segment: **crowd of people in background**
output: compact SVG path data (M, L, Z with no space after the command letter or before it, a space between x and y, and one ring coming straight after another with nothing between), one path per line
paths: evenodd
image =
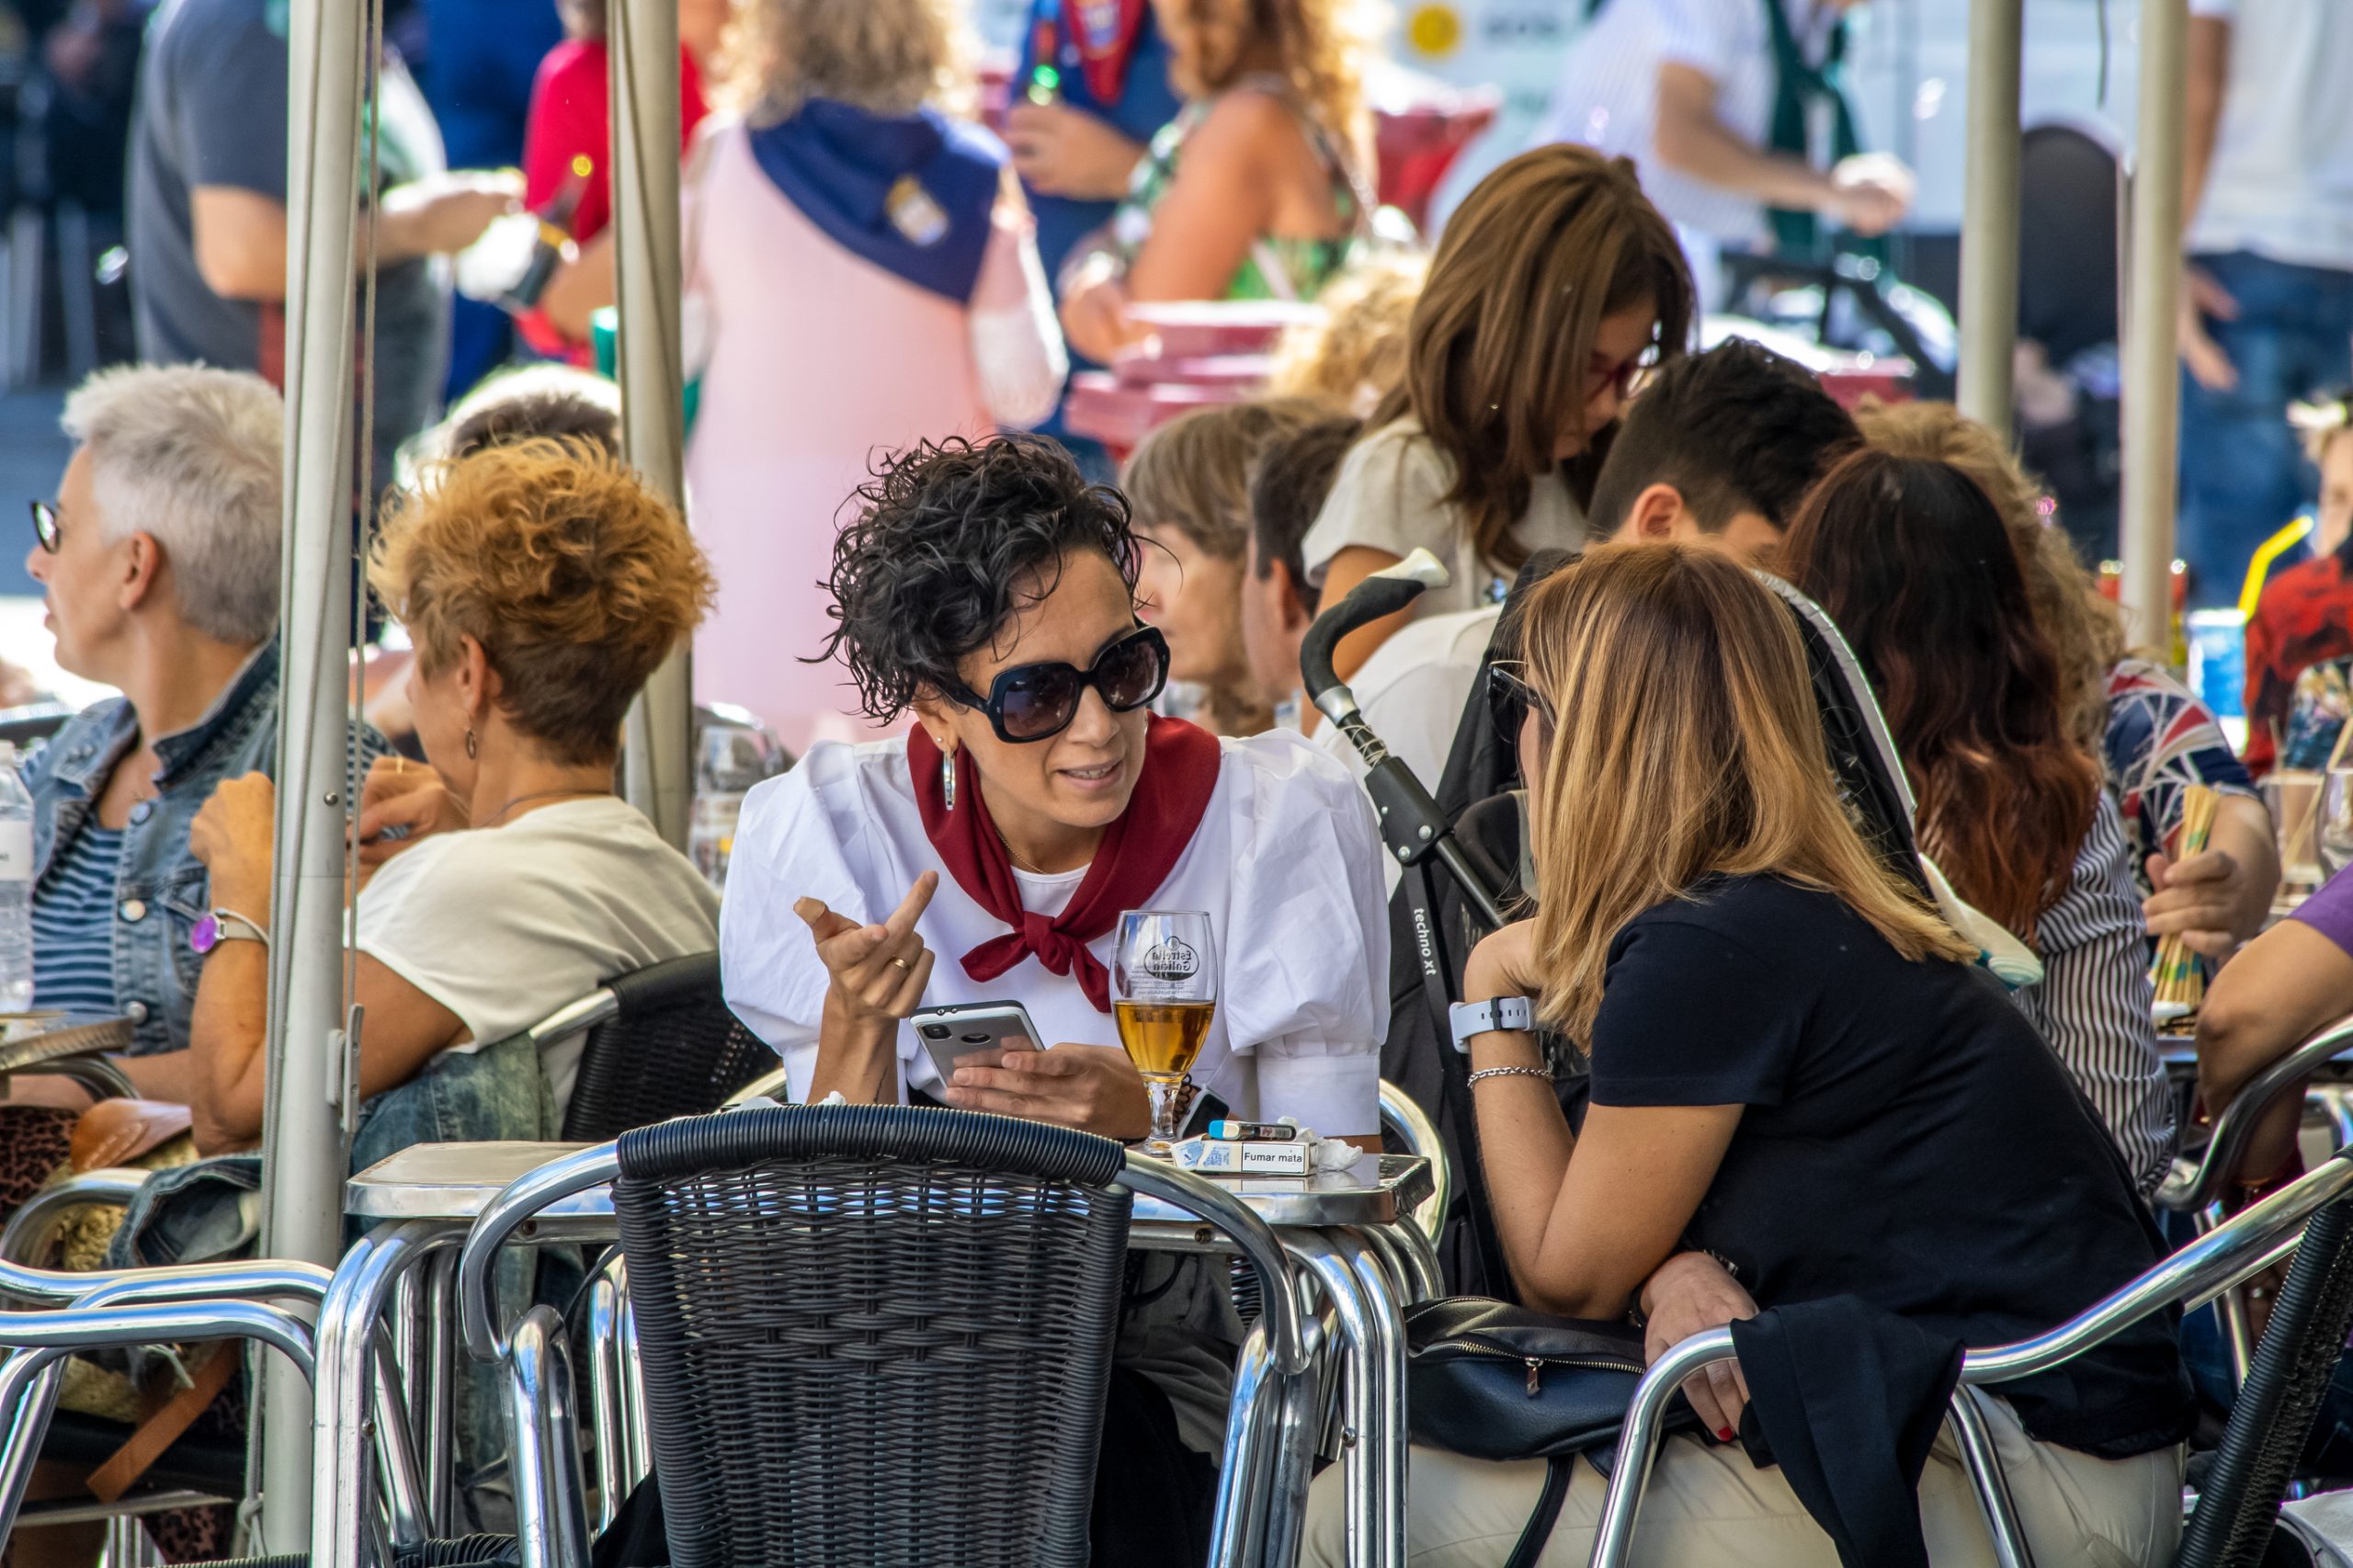
M2275 0L2197 0L2191 450L2230 448L2185 494L2194 595L2236 600L2244 562L2319 474L2318 549L2263 590L2248 627L2247 747L2124 626L2001 431L1936 403L1843 405L1805 366L1737 333L1702 347L1744 253L1882 234L1904 216L1911 175L1861 147L1836 84L1853 0L1608 0L1576 51L1540 140L1481 178L1423 248L1378 212L1366 35L1342 0L1037 1L999 137L979 126L966 19L952 0L683 0L680 9L688 497L673 507L624 465L609 363L616 245L605 6L566 0L512 150L450 158L432 108L388 49L365 216L379 313L360 386L378 437L353 498L377 605L410 647L348 757L360 878L350 931L371 1153L432 1136L551 1137L580 1041L533 1042L530 1023L611 976L716 949L733 1014L779 1053L796 1099L935 1103L1140 1139L1146 1086L1112 1033L1105 960L1118 912L1151 902L1206 912L1222 1000L1195 1074L1205 1103L1377 1147L1396 878L1355 746L1302 699L1301 645L1318 612L1422 551L1446 579L1336 651L1370 726L1433 789L1483 733L1518 815L1519 918L1477 945L1461 983L1485 1020L1461 1034L1509 1283L1550 1312L1647 1323L1653 1353L1696 1330L1836 1297L1973 1346L2041 1331L2153 1265L2165 1244L2147 1207L2182 1133L2152 1011L2151 945L2180 936L2214 973L2196 1046L2206 1111L2353 1001L2353 881L2273 924L2283 864L2258 775L2336 762L2353 699L2353 323L2303 306L2353 290L2353 212L2297 159L2323 80L2257 103L2247 60L2343 60L2353 20ZM129 1077L211 1156L256 1145L266 1097L287 237L287 7L271 0L164 0L145 41L126 195L142 358L86 381L64 407L75 449L29 551L63 668L122 692L68 722L33 763L38 1005L130 1018ZM1991 1401L1993 1439L2043 1560L2165 1561L2176 1536L2192 1390L2169 1325L2155 1320L2083 1363ZM1200 1562L1241 1322L1217 1269L1165 1258L1131 1281L1093 1509L1098 1562ZM745 804L723 898L613 791L623 712L673 649L692 645L699 696L751 706L801 755ZM1176 301L1320 303L1284 337L1263 391L1176 416L1118 452L1061 427L1072 368L1116 360ZM1658 1467L1663 1560L1831 1561L1796 1494L1735 1448L1746 1390L1711 1382ZM1893 857L1838 796L1798 624L1775 583L1818 605L1859 662L1918 803ZM562 216L565 264L512 323L529 367L452 386L452 312L448 259L523 210ZM1425 1451L1411 1467L1415 1550L1500 1563L1545 1486L1544 1469ZM948 1074L915 1045L912 1012L1017 992L1049 1039ZM1975 1506L1957 1456L1939 1449L1918 1489L1933 1560L1973 1562ZM83 1097L68 1088L0 1116L0 1139L60 1146ZM1602 1487L1580 1472L1540 1562L1583 1561ZM2284 1121L2233 1173L2236 1203L2302 1170ZM1338 1475L1316 1484L1309 1560L1345 1560ZM1573 1043L1586 1093L1564 1112L1538 1030ZM2222 797L2202 844L2183 841L2196 790Z

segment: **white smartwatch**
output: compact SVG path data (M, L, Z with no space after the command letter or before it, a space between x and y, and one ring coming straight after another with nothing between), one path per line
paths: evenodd
M1527 996L1504 996L1478 1002L1452 1004L1449 1010L1453 1046L1458 1053L1467 1053L1472 1036L1493 1031L1528 1031L1533 1028L1533 1006Z

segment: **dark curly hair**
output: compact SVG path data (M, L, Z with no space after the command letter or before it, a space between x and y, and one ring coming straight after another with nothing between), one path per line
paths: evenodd
M1045 437L1009 434L977 442L953 437L880 457L852 500L858 512L835 540L829 585L834 601L827 613L837 622L817 661L839 659L858 689L860 711L879 723L893 721L919 696L957 681L961 658L985 646L1017 608L1051 591L1065 554L1095 551L1109 558L1132 594L1138 567L1129 505L1119 490L1089 483L1063 447Z

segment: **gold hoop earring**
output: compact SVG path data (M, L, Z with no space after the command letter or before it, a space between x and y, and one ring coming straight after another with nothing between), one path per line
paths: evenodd
M475 730L469 725L465 733L463 742L464 754L469 760L476 759L478 753L478 742Z

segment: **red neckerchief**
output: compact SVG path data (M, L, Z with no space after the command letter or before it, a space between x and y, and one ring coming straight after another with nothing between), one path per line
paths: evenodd
M1123 94L1126 74L1150 0L1059 0L1061 20L1076 42L1089 92L1097 106L1108 109L1116 107ZM1060 64L1050 52L1040 57L1050 63ZM1045 28L1040 29L1040 40L1052 36Z
M938 748L919 726L907 738L908 762L924 828L948 873L976 904L1011 928L964 953L961 964L972 980L983 983L1006 973L1031 955L1051 974L1074 977L1097 1011L1110 1012L1109 973L1086 945L1111 931L1120 912L1143 906L1165 882L1199 827L1218 779L1222 752L1217 738L1190 724L1153 715L1146 732L1144 763L1126 811L1109 825L1086 875L1061 914L1051 917L1025 911L1007 853L966 756L960 752L955 807L945 804Z

